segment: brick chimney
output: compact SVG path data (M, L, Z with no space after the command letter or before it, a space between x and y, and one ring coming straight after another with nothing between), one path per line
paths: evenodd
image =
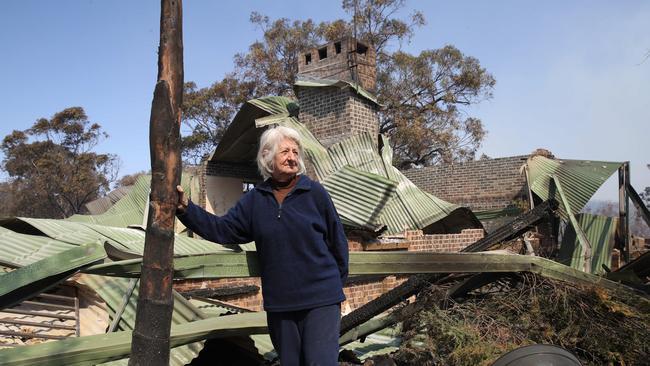
M368 91L374 92L376 85L376 55L374 49L350 37L347 37L340 40L331 42L327 44L302 53L299 58L298 69L298 74L304 76L322 79L333 79L353 82L359 85Z
M378 108L377 103L360 94L352 87L340 84L325 87L297 86L296 91L300 106L299 118L323 145L329 146L355 134L367 132L376 137L379 131ZM376 58L375 51L370 47L349 37L300 53L298 68L298 78L311 79L339 80L352 83L360 86L367 91L374 92L376 83Z

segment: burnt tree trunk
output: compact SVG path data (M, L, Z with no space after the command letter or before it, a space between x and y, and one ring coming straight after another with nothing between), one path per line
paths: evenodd
M150 147L152 175L144 254L135 326L133 333L129 365L169 365L170 344L169 340L173 307L172 291L174 230L175 214L177 198L176 185L180 183L181 172L180 129L183 77L182 12L182 0L161 0L160 39L158 54L158 79L154 92L150 120Z

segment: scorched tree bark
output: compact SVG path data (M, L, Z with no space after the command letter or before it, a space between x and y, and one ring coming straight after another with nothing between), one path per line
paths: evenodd
M183 73L182 20L182 0L161 0L160 39L158 54L158 79L154 92L150 120L150 148L152 171L151 191L142 271L135 327L133 333L129 365L168 365L170 348L169 339L173 306L172 294L174 229L175 213L177 198L176 185L180 183L181 172L180 145L180 108L182 101Z

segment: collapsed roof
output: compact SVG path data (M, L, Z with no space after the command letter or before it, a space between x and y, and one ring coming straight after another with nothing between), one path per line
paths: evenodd
M346 227L377 231L385 229L387 234L397 234L409 229L419 229L427 233L453 233L469 228L483 228L480 223L469 209L442 200L420 189L407 179L392 163L392 151L387 139L382 136L381 151L373 141L374 137L365 132L325 148L296 117L298 105L292 99L277 96L251 100L245 103L224 135L222 141L208 160L235 163L249 163L255 160L259 138L265 127L276 124L293 128L300 134L307 158L314 168L315 178L321 182L331 196L343 223Z

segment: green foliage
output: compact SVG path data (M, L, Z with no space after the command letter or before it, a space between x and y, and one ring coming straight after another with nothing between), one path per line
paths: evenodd
M472 160L485 135L485 131L480 120L472 117L466 117L461 107L470 105L491 97L491 92L496 80L480 65L477 59L463 55L460 51L450 44L440 49L423 51L417 57L403 52L396 52L386 61L378 74L379 101L387 107L380 117L380 132L390 135L394 151L394 159L397 166L403 168L446 162Z
M23 131L15 130L4 138L0 147L5 155L1 168L8 173L10 180L4 186L5 190L12 199L9 206L5 206L5 214L34 217L62 218L82 212L84 205L106 191L117 170L118 157L108 154L99 154L92 151L99 141L107 136L98 123L91 123L82 107L71 107L57 113L50 119L42 118L36 121L31 128Z
M343 0L342 7L350 16L349 20L341 19L317 24L312 20L291 20L284 18L274 20L253 11L249 20L263 32L263 38L250 45L247 52L234 55L235 71L208 88L199 89L192 83L186 84L183 121L189 129L183 141L185 162L196 164L216 146L235 113L245 100L270 95L293 96L293 85L296 79L299 53L323 43L355 34L361 40L375 48L377 55L377 96L386 109L380 112L381 132L390 135L396 164L400 167L427 165L458 160L472 160L485 135L483 124L479 119L467 116L463 108L491 97L495 80L480 64L477 59L465 55L453 46L446 46L440 49L425 50L416 56L400 51L392 52L388 50L409 41L418 27L425 24L424 16L419 11L402 18L397 15L405 4L405 0Z
M436 288L417 299L420 310L415 316L409 316L403 323L403 343L395 357L399 364L436 365L490 365L503 354L521 346L538 343L558 345L570 351L580 358L584 365L630 365L643 364L650 354L650 347L645 340L650 336L650 308L648 300L642 297L617 295L598 287L582 287L546 279L530 274L523 274L503 283L489 286L473 293L461 302L456 302L446 298L444 289Z

